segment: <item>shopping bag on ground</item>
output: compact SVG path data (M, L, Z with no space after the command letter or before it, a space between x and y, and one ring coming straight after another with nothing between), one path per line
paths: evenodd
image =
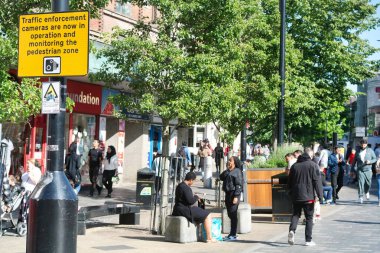
M212 238L218 241L222 241L223 240L222 233L222 219L217 217L213 217L211 223L211 232ZM201 239L202 241L206 241L207 239L206 230L205 232L204 224L202 224L201 227Z

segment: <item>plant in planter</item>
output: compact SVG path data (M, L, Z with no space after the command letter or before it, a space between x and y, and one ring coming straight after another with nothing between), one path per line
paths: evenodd
M269 157L267 161L264 156L258 155L259 156L254 156L253 162L247 165L248 169L259 168L283 168L287 166L287 164L284 157L288 153L292 153L296 150L303 150L303 146L295 144L290 144L292 145L285 145L281 147L277 148L276 152L272 153Z

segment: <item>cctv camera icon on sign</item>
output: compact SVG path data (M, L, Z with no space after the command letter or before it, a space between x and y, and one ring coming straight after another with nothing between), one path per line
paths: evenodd
M43 63L43 70L44 74L59 74L61 71L61 63L60 65L61 60L60 57L45 57Z

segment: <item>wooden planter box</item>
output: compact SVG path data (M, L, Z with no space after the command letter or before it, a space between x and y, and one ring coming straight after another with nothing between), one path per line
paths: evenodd
M271 177L285 171L285 169L281 168L258 168L256 169L247 169L247 188L248 202L251 206L252 209L257 210L272 210L272 188Z

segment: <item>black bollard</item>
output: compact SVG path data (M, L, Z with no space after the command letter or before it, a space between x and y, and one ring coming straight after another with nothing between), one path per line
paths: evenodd
M51 78L52 81L61 81L61 112L58 114L50 114L48 122L48 136L47 171L31 195L29 204L28 227L26 253L75 253L77 240L77 221L78 199L73 189L63 171L64 161L64 137L65 113L66 83L64 78Z
M29 204L28 228L27 241L27 248L26 252L41 253L76 253L77 228L77 210L78 206L77 197L66 177L63 171L48 171L33 192Z

